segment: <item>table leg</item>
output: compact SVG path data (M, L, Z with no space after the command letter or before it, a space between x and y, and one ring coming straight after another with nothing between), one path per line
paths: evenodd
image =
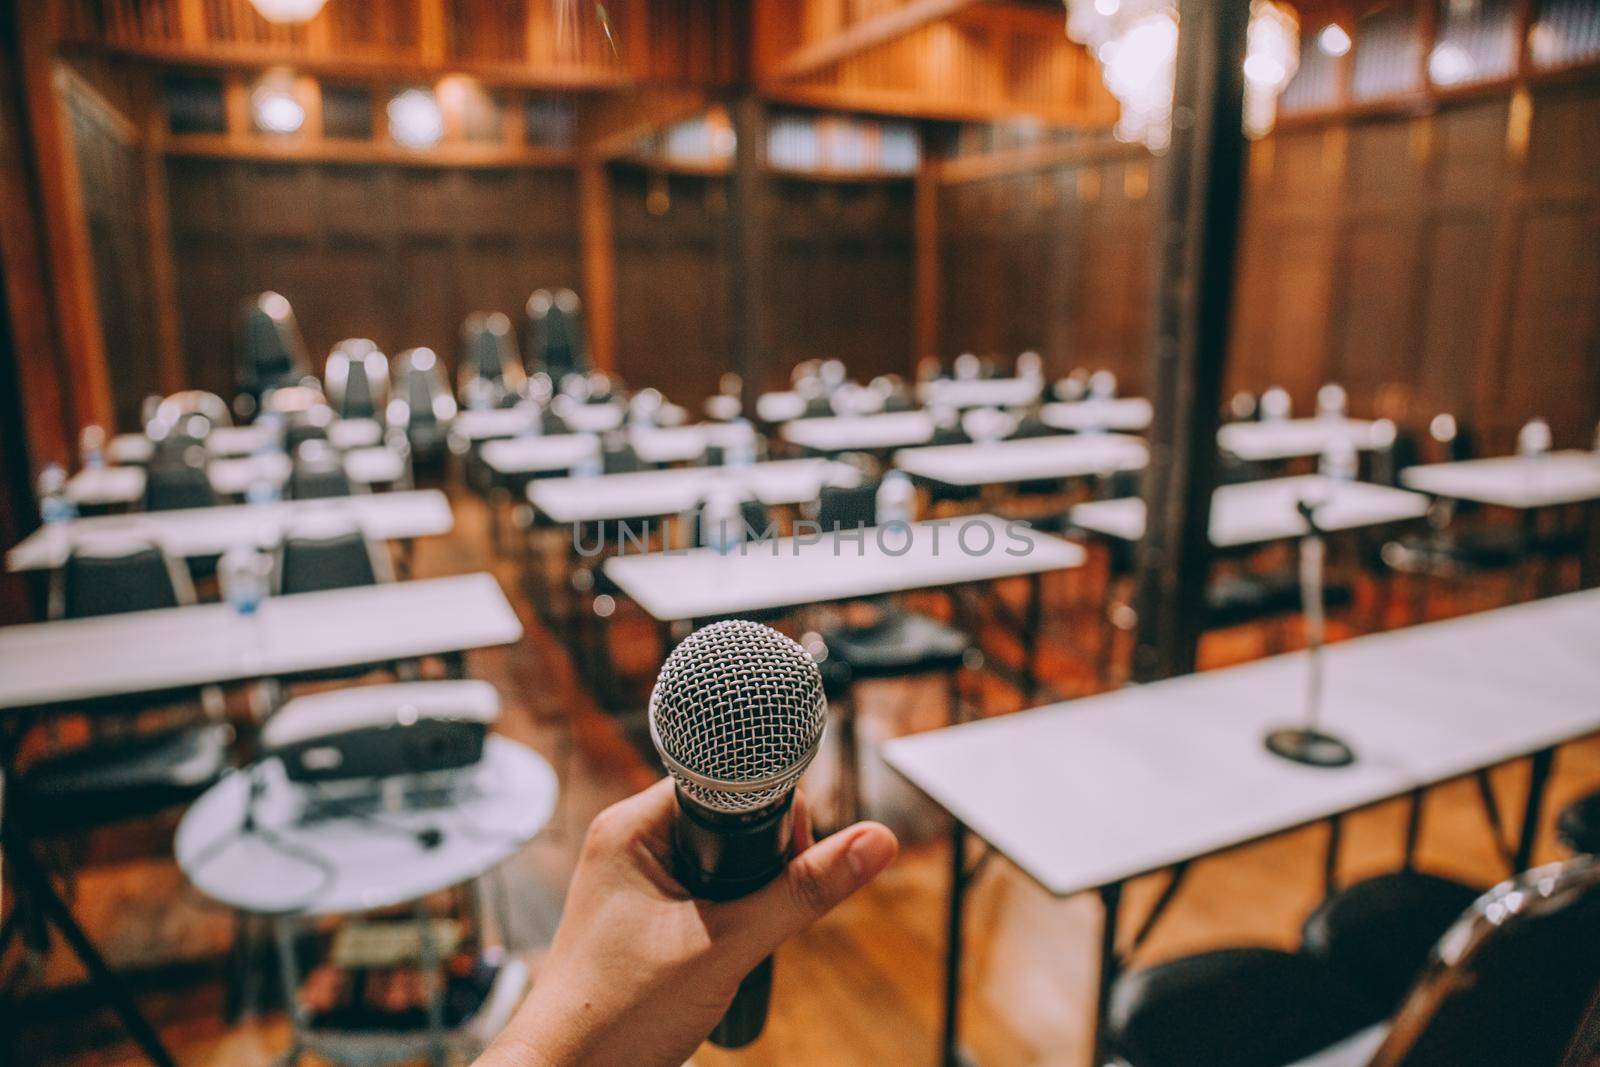
M1024 666L1027 698L1030 704L1037 701L1039 688L1039 674L1038 659L1040 644L1040 631L1043 607L1042 573L1029 574L1029 596L1023 641L1025 660Z
M1553 767L1555 752L1554 748L1547 748L1534 754L1530 763L1530 777L1519 841L1514 857L1514 873L1518 875L1529 868L1539 828L1547 784Z
M1122 962L1117 950L1117 930L1123 884L1119 882L1104 886L1099 890L1103 909L1103 924L1101 934L1099 978L1092 1026L1091 1067L1106 1061L1103 1027L1108 1010L1112 989L1120 973Z
M964 1061L959 1047L959 1010L961 974L963 955L963 916L967 879L965 860L967 829L960 820L953 820L951 831L951 880L948 904L946 957L945 961L944 1010L940 1060L942 1067L961 1067Z
M295 955L292 919L287 916L279 916L272 919L277 950L279 976L292 1028L290 1045L279 1062L285 1064L297 1064L303 1047L306 1019L302 1010L298 993L299 985Z
M41 907L48 922L56 927L88 972L92 985L110 1004L147 1059L158 1067L176 1067L175 1061L162 1043L153 1026L140 1010L122 981L111 971L51 884L48 876L25 841L14 840L15 831L0 836L0 840L17 884L27 886L33 900Z

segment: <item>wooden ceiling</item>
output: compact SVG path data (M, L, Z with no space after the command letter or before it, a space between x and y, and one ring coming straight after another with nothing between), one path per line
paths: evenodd
M261 18L247 0L48 0L52 33L64 51L210 69L261 68L283 64L316 76L426 80L461 72L498 85L637 93L664 86L716 92L749 83L770 99L811 106L944 119L983 121L1023 116L1061 126L1105 126L1115 119L1114 105L1090 57L1064 36L1061 9L1053 5L993 0L614 0L608 5L614 34L608 41L588 0L330 0L320 15L300 27L275 26Z

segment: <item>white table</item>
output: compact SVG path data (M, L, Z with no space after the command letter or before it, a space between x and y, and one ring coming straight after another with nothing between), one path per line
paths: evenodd
M754 449L756 442L754 431L748 424L732 423L713 423L678 427L633 427L628 432L629 441L639 459L647 464L660 465L689 462L700 459L709 447L718 447L726 449L734 445L741 439L748 440Z
M253 424L239 427L215 427L207 437L206 446L209 454L216 457L244 457L273 445L273 435L265 426ZM333 447L342 451L375 446L382 442L383 430L381 424L372 419L343 419L334 421L326 427L327 439ZM125 433L116 435L107 443L106 454L109 463L119 465L147 465L154 456L154 445L144 433Z
M522 637L522 625L493 577L482 573L267 598L253 615L242 616L227 604L208 604L0 628L0 709L47 706L129 694L182 689L423 656L448 655L515 642Z
M1055 429L1072 431L1108 430L1136 433L1148 428L1153 418L1153 405L1145 398L1129 397L1125 398L1091 398L1073 402L1053 402L1041 406L1039 417L1044 424Z
M175 858L191 882L206 895L232 908L273 917L285 995L294 999L300 986L292 933L299 922L322 915L351 914L417 902L418 929L431 918L419 902L429 895L481 878L499 866L542 829L554 811L558 779L549 764L530 748L504 737L490 736L478 765L430 778L427 786L445 799L419 805L395 799L368 816L324 811L302 820L318 790L286 780L281 763L270 758L242 772L233 772L205 793L186 811L175 835ZM509 959L485 1003L461 1032L447 1031L440 1011L425 1030L370 1033L315 1030L296 1013L288 1063L310 1050L336 1062L380 1062L426 1058L440 1049L460 1045L470 1057L505 1023L526 985L526 971L520 960ZM435 946L423 944L420 963L430 970L443 967ZM437 836L437 845L423 845L419 835ZM443 981L434 984L434 997L442 996ZM248 811L254 829L243 829ZM252 783L260 790L251 803Z
M1297 508L1298 501L1318 501L1315 520L1327 531L1347 530L1407 521L1425 516L1429 500L1420 494L1369 483L1333 480L1316 474L1222 486L1214 494L1210 519L1211 541L1218 548L1238 547L1303 536L1309 531ZM1144 500L1131 497L1081 503L1069 511L1073 525L1128 542L1143 538L1146 517Z
M917 387L918 398L924 405L963 408L990 407L1025 407L1037 402L1045 386L1043 379L1020 378L962 379L938 379L920 383Z
M78 506L105 506L133 504L143 498L147 472L140 466L106 466L81 470L68 481L65 492ZM293 465L289 456L281 452L272 452L263 455L212 459L207 466L208 478L214 491L221 496L243 496L255 481L264 480L280 488L288 481ZM382 445L351 448L343 453L344 470L352 482L361 485L394 484L405 477L405 459L400 453Z
M622 425L626 412L622 405L615 403L586 403L576 405L561 414L561 418L572 431L583 433L601 433L616 429Z
M932 417L925 412L915 411L859 416L837 416L796 419L786 423L780 428L780 436L789 443L819 452L839 452L855 450L874 451L900 448L923 444L933 437L935 427Z
M1600 500L1600 453L1569 450L1534 456L1510 456L1409 467L1400 473L1401 481L1408 487L1431 495L1515 509L1527 510Z
M591 477L546 479L529 482L526 498L551 521L561 524L678 515L698 506L717 486L731 486L740 497L752 497L770 506L789 505L815 500L824 485L856 485L860 475L851 465L822 459L795 459L759 463L741 467L696 467L624 473Z
M780 391L761 394L756 401L756 413L759 420L771 424L781 423L800 418L805 415L806 401L799 393L791 391Z
M373 540L405 540L448 533L454 524L449 502L439 490L420 490L320 499L225 506L81 518L68 523L64 529L41 528L9 551L5 560L10 571L56 568L64 562L72 542L80 537L126 537L159 545L176 558L197 558L220 555L236 545L278 540L284 531L300 521L328 516L346 517Z
M472 443L499 438L516 437L526 432L539 415L521 406L509 408L487 409L464 409L457 412L450 424L450 432L457 437Z
M600 447L599 438L592 434L554 434L521 436L484 441L479 456L492 473L503 477L552 473L571 470L596 454Z
M1334 441L1348 440L1358 451L1380 449L1392 441L1392 436L1382 431L1375 422L1338 417L1320 417L1230 423L1218 429L1218 446L1240 459L1252 462L1266 462L1321 455Z
M1105 904L1108 935L1102 958L1100 1011L1120 961L1111 943L1123 882L1526 756L1534 755L1528 805L1514 864L1527 867L1554 747L1600 729L1600 591L1590 591L1333 644L1325 650L1324 727L1350 742L1358 761L1343 769L1310 769L1267 753L1261 740L1270 729L1294 724L1305 698L1307 656L1300 652L891 741L883 748L885 761L952 815L956 823L950 929L959 931L965 873L962 858L966 827L1057 897L1098 889ZM954 993L946 1005L946 1048L956 1047ZM949 944L948 974L959 976L960 936Z
M913 476L958 486L979 486L1044 479L1080 477L1143 469L1148 460L1148 449L1139 438L1113 434L1082 435L1027 438L995 442L923 447L901 450L894 457L895 465Z
M1029 607L1019 632L1024 649L1024 686L1030 694L1037 688L1036 653L1042 603L1038 580L1043 573L1082 566L1087 555L1080 546L992 515L980 514L949 520L935 520L747 543L725 556L707 548L618 556L605 560L604 573L658 622L693 621L925 589L943 588L1023 576L1030 579Z

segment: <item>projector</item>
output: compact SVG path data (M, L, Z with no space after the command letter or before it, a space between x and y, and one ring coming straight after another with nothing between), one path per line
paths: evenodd
M437 681L359 687L298 698L287 703L264 727L261 736L264 757L278 757L290 782L325 783L374 780L458 770L480 762L489 726L498 718L499 698L494 686L482 681Z

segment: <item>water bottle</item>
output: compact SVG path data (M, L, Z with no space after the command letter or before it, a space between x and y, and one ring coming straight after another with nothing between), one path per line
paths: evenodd
M1316 406L1318 416L1325 419L1341 418L1347 413L1348 395L1345 389L1337 383L1329 382L1320 387L1316 396Z
M740 418L729 424L733 427L724 450L724 462L727 467L747 467L753 465L756 459L756 441L754 429L747 420Z
M721 555L729 555L743 540L743 517L740 500L731 485L716 485L708 495L702 513L702 539L706 547Z
M104 450L106 438L104 429L97 425L87 425L80 435L80 461L83 469L93 469L105 466L105 455Z
M542 413L538 404L530 400L523 400L516 405L518 410L525 420L519 431L519 436L525 438L531 438L540 436L542 432Z
M219 562L218 575L224 600L241 616L254 614L266 595L267 558L251 546L239 545L227 551Z
M585 450L572 471L573 477L588 478L600 476L603 472L603 464L599 439L592 439L592 447Z
M1524 424L1519 432L1517 440L1517 450L1520 455L1526 457L1540 456L1550 451L1552 444L1552 434L1548 423L1543 418L1535 417Z
M893 470L884 475L875 497L875 523L880 527L892 523L910 524L915 518L915 489L909 476L901 470Z
M76 517L76 507L66 493L67 477L64 467L53 463L46 466L40 473L37 484L37 495L42 523L49 529L59 529Z
M1319 473L1330 479L1338 481L1355 481L1359 467L1359 457L1354 443L1348 437L1338 436L1329 441L1322 452L1319 463Z

